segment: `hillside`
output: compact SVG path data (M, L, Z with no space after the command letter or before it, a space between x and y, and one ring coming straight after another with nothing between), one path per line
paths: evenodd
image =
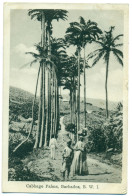
M106 100L100 99L88 98L86 99L87 105L91 105L92 103L92 105L100 108L105 109L106 106L104 105L106 104L105 101ZM118 102L109 101L109 110L115 110L117 106ZM63 95L63 101L64 99L66 103L66 100L68 103L69 99L69 95ZM81 103L83 103L83 97L80 97Z
M20 115L25 118L26 118L26 119L31 117L32 115L32 106L34 95L28 92L21 89L17 88L11 86L9 92L9 112L11 120L13 118L17 119L19 115ZM35 120L37 120L38 103L38 97L37 97L35 106L34 110L35 114Z

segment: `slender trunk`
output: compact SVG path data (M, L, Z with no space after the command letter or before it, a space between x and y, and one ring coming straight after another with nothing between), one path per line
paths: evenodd
M57 83L57 129L59 129L60 125L59 127L60 123L60 108L59 95L59 90L58 81Z
M38 125L37 129L36 138L34 146L34 148L37 148L39 143L40 134L41 130L42 116L42 98L43 94L42 96L43 88L43 69L42 62L40 66L41 66L40 70L41 68L40 72L41 71L40 86L40 94L39 105L38 120Z
M54 81L54 131L56 137L56 74L54 69L54 76L55 74Z
M42 98L42 120L41 131L40 138L39 147L42 147L44 143L44 139L45 127L46 116L45 115L45 65L43 62L43 88L42 93L43 91Z
M72 122L72 92L70 88L70 112L71 124Z
M50 140L53 133L53 67L52 65L51 74L51 121L50 134Z
M50 34L50 24L48 24L47 34L48 44L48 60L49 60L47 64L48 70L48 86L47 84L48 92L48 96L47 111L47 124L46 128L47 126L46 132L46 136L47 140L45 145L49 145L49 141L51 136L51 84L52 86L51 81L51 62L50 64L51 49Z
M55 96L55 77L54 66L53 69L53 95L52 102L53 106L52 117L52 132L55 136L55 125L54 127L55 123L55 100L54 102Z
M57 75L56 78L56 134L58 134L58 103L57 96L58 98L57 91L57 85L58 87L57 80Z
M106 98L106 118L110 117L109 116L108 107L108 89L107 91L108 83L108 76L109 62L109 54L108 57L106 64L106 79L105 84Z
M47 91L46 96L46 101L47 99L46 104L46 122L45 135L45 141L44 146L47 146L47 139L48 131L49 125L48 127L49 122L48 113L49 108L48 105L48 73L49 71L47 66L46 71L46 79L47 83L45 84L47 84L46 93Z
M86 129L86 66L85 53L85 45L84 48L84 63L83 61L84 65L84 126Z
M23 144L28 140L32 132L34 124L34 110L35 102L37 94L38 83L40 71L40 65L39 67L38 73L37 77L36 86L34 98L32 106L32 121L30 130L26 139L19 144L13 151L14 152Z
M48 79L48 132L47 141L47 145L49 145L50 136L51 132L50 129L51 131L51 69L49 66Z
M77 98L78 96L77 105L77 142L78 140L78 132L80 129L80 48L78 48L78 93Z

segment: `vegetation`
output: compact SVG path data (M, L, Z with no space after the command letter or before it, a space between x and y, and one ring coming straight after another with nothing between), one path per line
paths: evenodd
M115 111L108 107L108 74L110 58L110 55L113 54L121 65L123 65L123 52L117 48L123 45L120 43L116 43L123 34L114 37L113 34L114 27L110 27L110 31L104 31L99 28L97 23L90 20L85 20L81 15L78 22L71 22L66 31L64 38L58 38L53 37L53 32L54 30L52 24L53 20L67 20L68 15L68 11L64 10L55 10L51 9L46 10L37 9L33 10L29 10L28 15L33 19L37 19L41 25L40 43L36 44L35 45L37 51L36 53L30 52L26 53L33 56L34 60L30 63L31 67L33 63L39 62L38 73L36 80L35 96L30 96L26 99L21 98L21 92L18 92L19 95L16 100L12 97L10 97L10 118L9 125L14 121L20 122L19 115L26 119L26 124L29 117L29 121L30 127L25 130L25 126L18 135L19 139L14 141L12 137L10 144L11 151L17 151L20 147L25 146L31 142L31 146L35 148L47 147L52 134L57 137L60 126L60 115L65 115L64 122L66 126L66 130L77 136L73 139L78 141L78 135L81 130L85 129L87 132L85 139L90 152L102 152L110 150L120 152L122 151L122 120L122 104L120 103ZM87 103L86 92L86 69L89 68L89 60L92 60L92 66L96 65L101 58L104 59L106 66L105 91L106 91L106 108L98 107L91 103ZM69 103L64 103L60 93L61 88L69 90ZM83 74L84 80L84 93L83 102L81 102L80 95L80 87L81 89L80 78L80 74ZM86 57L86 46L92 47L90 46L94 43L101 47L92 52ZM75 47L76 51L73 55L69 56L66 49L72 45ZM38 83L40 77L40 94L39 98L37 97ZM81 56L81 51L83 51L83 56ZM92 109L89 113L88 109ZM23 138L21 134L25 136Z

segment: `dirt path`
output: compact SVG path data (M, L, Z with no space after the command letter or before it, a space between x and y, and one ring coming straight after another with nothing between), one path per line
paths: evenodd
M61 125L61 130L58 135L57 144L58 142L58 148L56 151L56 159L54 160L53 161L50 157L50 150L49 148L45 149L40 149L34 152L28 159L29 160L31 161L27 161L27 166L29 170L45 180L54 181L61 181L62 179L60 169L61 171L62 161L62 153L68 138L67 132L65 131L65 127L63 123L63 118L65 117L61 117L60 123ZM116 166L106 164L99 161L88 156L89 175L87 176L76 176L71 180L74 181L79 181L98 182L109 182L114 183L114 182L118 183L121 182L121 169L119 168L114 167ZM24 163L27 160L23 160Z

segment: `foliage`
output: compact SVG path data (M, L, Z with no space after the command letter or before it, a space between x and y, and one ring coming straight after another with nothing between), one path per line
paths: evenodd
M75 124L71 123L70 123L68 124L67 124L65 128L66 130L67 131L73 133L75 133Z
M10 120L16 119L18 122L18 116L20 115L25 118L28 119L26 118L31 118L32 116L32 105L34 96L31 94L23 90L12 87L10 87L10 93L9 108L9 112ZM34 119L37 120L38 116L38 100L37 98L34 108Z
M122 136L123 132L123 115L122 111L118 111L114 113L106 122L103 126L104 133L106 140L106 150L107 150L111 148L112 148L114 152L115 151L122 152L122 144L123 134Z
M104 132L101 127L100 125L99 127L95 127L90 133L90 137L89 135L88 140L90 141L90 145L91 149L89 150L96 152L104 152L106 148L106 146Z

